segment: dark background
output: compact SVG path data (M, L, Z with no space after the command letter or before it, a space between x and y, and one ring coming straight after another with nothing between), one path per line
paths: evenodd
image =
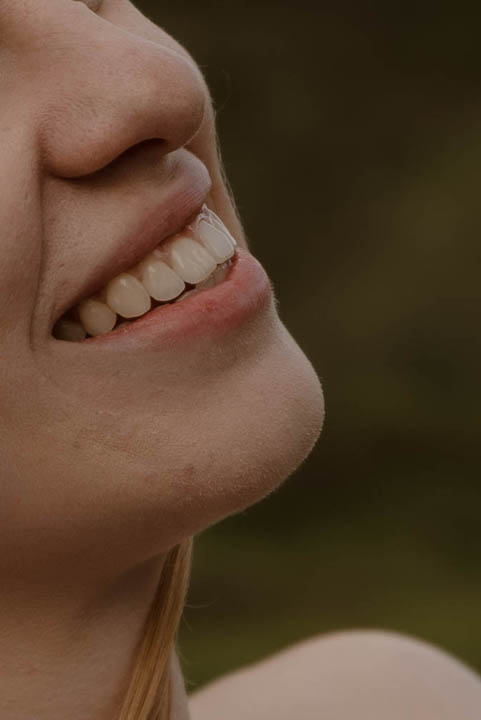
M192 583L181 633L181 650L189 689L305 637L338 628L381 627L414 634L442 646L481 670L480 473L480 293L481 55L479 4L364 2L193 2L160 3L143 1L140 8L187 47L203 69L214 96L225 163L253 249L273 279L285 322L323 378L327 409L326 427L316 450L300 470L267 500L203 533L196 541Z

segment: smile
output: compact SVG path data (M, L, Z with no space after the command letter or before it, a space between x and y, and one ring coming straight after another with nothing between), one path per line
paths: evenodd
M145 315L155 308L176 303L201 290L213 287L224 280L236 255L236 241L215 213L204 205L196 218L181 231L166 239L138 263L126 272L121 273L109 281L107 285L94 295L81 301L62 316L54 326L53 334L56 339L74 342L106 334L132 323L134 319Z

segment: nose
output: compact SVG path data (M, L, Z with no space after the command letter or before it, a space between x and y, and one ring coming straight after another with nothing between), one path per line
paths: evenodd
M23 68L22 78L31 83L32 113L43 165L48 172L65 177L77 177L91 173L105 166L129 148L145 140L154 139L162 141L164 152L168 153L189 143L196 134L202 123L207 95L206 87L200 72L188 55L164 42L164 34L159 30L159 43L145 38L96 15L82 3L59 2L39 3L35 0L18 3L23 9L13 20L16 26L9 45L10 52L17 53L15 66ZM32 13L27 13L22 7L27 3L32 5Z

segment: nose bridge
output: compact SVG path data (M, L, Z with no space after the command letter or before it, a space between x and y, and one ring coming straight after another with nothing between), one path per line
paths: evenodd
M188 57L169 47L143 38L97 17L83 8L85 12L78 12L70 27L63 23L61 32L55 27L38 37L38 46L29 46L29 75L35 84L35 120L43 165L49 171L60 176L75 177L90 173L102 168L128 148L144 140L155 138L163 140L166 153L187 144L199 129L204 115L206 96L205 84L200 72Z

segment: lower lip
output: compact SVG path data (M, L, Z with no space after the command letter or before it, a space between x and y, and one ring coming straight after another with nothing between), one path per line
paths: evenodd
M224 280L214 287L198 291L182 301L158 307L124 326L106 335L92 337L81 341L82 345L95 345L110 346L118 351L140 346L170 347L174 344L195 338L219 336L239 328L260 313L272 301L272 291L269 279L261 264L247 251L238 248L232 264Z

